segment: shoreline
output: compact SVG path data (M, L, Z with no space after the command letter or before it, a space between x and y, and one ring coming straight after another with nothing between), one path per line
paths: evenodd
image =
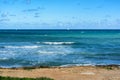
M4 67L0 67L0 69L33 69L46 68L65 68L78 67L89 67L87 66L92 67L99 67L103 68L108 67L120 68L120 65L112 64L108 65L71 65L67 66L69 65L65 66L67 65L63 66L32 66L18 67L9 67L11 68Z
M26 78L24 77L29 78L33 78L46 77L51 78L55 80L120 80L120 75L119 77L120 71L120 66L118 65L101 65L103 66L99 65L101 66L79 66L63 67L43 67L45 68L35 67L34 68L32 67L33 68L28 67L24 68L26 67L22 68L0 68L0 76L2 76L7 77L7 76L11 77Z

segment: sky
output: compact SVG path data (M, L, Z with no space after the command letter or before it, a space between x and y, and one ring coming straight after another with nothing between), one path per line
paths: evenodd
M0 0L0 29L120 29L120 0Z

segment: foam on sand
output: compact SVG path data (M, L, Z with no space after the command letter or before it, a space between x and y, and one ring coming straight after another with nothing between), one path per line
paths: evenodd
M80 74L87 75L95 75L95 73L93 72L83 72Z

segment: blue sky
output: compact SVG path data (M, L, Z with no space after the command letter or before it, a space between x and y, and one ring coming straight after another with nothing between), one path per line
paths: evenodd
M67 28L72 29L120 29L120 0L0 0L0 29L69 29Z

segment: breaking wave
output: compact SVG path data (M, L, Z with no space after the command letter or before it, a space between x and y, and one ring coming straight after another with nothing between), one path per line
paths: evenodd
M76 43L74 42L35 42L38 44L43 43L41 44L53 45L68 45Z
M4 48L31 48L29 49L33 48L32 49L41 47L39 46L4 46Z

